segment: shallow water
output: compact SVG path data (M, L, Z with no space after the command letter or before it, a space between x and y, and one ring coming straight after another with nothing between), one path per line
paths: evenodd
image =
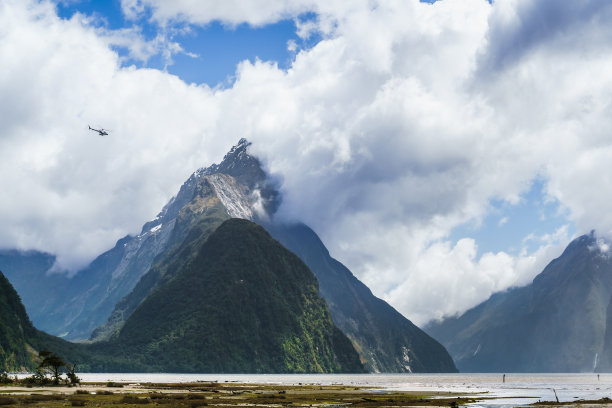
M253 383L296 384L319 384L324 385L339 384L381 388L390 390L413 391L437 391L461 393L469 393L498 398L494 400L487 400L477 404L472 404L473 407L500 407L524 405L540 400L555 401L554 388L560 401L574 401L582 399L597 399L605 397L612 397L612 374L601 374L598 380L597 374L506 374L506 381L502 383L502 374L363 374L359 375L295 374L133 374L78 373L83 381L100 382L110 381L135 383L148 382L186 382L207 381Z

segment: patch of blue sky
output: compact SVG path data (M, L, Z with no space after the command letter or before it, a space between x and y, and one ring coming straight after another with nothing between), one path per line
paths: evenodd
M84 0L80 1L57 1L57 13L60 18L69 19L77 12L89 16L98 20L107 28L112 29L119 29L125 27L126 21L121 10L120 0Z
M286 69L291 65L294 55L288 48L289 41L293 41L300 45L300 41L296 34L296 27L293 20L285 20L277 23L255 28L245 24L229 28L218 22L211 23L204 27L192 27L190 32L175 38L181 45L185 52L196 55L178 54L173 57L173 64L166 68L168 72L177 75L187 83L205 83L211 86L222 84L230 85L233 81L237 65L242 61L247 60L253 62L257 60L276 62L279 68Z
M144 38L150 40L156 37L158 33L158 27L148 23L146 17L139 22L128 21L123 14L120 0L70 0L66 1L56 0L58 17L65 19L70 19L77 13L87 16L92 20L92 24L97 27L101 27L108 30L117 30L127 28L132 28L136 25L141 32ZM145 66L156 68L163 65L163 59L161 55L154 55L149 60L144 63L130 58L128 49L125 47L114 47L114 49L122 59L123 66L134 65L141 67Z
M179 27L171 33L169 40L180 44L184 52L172 55L171 63L161 55L154 55L144 62L129 58L127 49L117 47L115 51L123 58L123 64L166 70L188 83L228 86L232 84L238 64L242 61L247 60L254 62L258 60L276 62L279 68L286 69L290 67L296 51L313 47L322 39L316 34L307 39L300 39L297 34L297 28L293 18L260 27L253 27L247 24L230 27L218 22L213 22L204 26ZM62 2L57 3L58 15L62 18L69 19L77 12L93 17L97 23L107 29L119 29L138 25L145 40L153 40L159 33L160 27L149 22L149 16L145 15L135 22L126 20L121 10L120 0L103 1L97 0L82 0L84 1ZM315 13L306 13L297 17L302 22L316 18ZM297 46L297 50L288 46L291 41Z
M479 222L469 222L453 230L449 238L453 243L462 238L473 238L478 246L478 256L490 252L496 253L502 251L512 255L518 255L524 248L528 253L536 250L543 243L538 237L553 233L563 226L568 226L568 232L571 237L575 232L575 227L560 207L559 202L548 197L545 192L545 180L535 179L527 193L522 195L518 203L512 204L502 200L493 200L489 203L491 209L485 218Z

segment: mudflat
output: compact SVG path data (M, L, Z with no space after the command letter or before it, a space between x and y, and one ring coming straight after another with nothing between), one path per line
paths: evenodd
M342 385L325 385L303 384L291 385L221 382L163 383L139 383L87 382L76 386L38 386L6 385L0 386L0 407L64 407L68 406L131 407L147 405L157 407L268 407L272 408L295 407L351 407L359 408L392 407L457 407L476 402L485 402L494 398L478 395L441 392L392 391L369 387ZM573 407L612 408L612 400L608 398L597 400L584 400L560 403L553 401L542 401L531 405L538 407L556 407L560 406Z
M132 407L138 405L148 405L158 407L243 407L247 406L264 407L329 407L334 406L357 407L375 407L426 406L455 407L478 401L474 396L443 393L430 393L426 395L417 392L393 391L342 385L283 385L240 383L195 382L197 383L145 383L135 384L103 383L85 383L75 387L58 386L34 387L15 386L9 385L0 387L0 406L39 407L89 406L108 407Z

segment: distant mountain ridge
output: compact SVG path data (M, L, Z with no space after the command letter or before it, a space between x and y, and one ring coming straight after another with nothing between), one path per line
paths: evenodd
M530 285L494 294L489 299L460 316L429 325L426 330L446 346L461 371L476 372L592 372L603 367L597 364L604 354L606 329L610 330L607 312L612 296L612 257L607 244L592 233L580 237L571 242L561 256L550 262Z

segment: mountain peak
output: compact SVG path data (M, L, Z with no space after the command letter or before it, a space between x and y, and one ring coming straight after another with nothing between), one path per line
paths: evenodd
M244 138L241 138L238 143L231 148L225 155L221 163L212 165L208 167L199 169L195 174L198 176L210 175L220 173L228 174L238 179L243 182L247 181L246 185L251 188L264 181L266 176L262 169L258 159L248 154L248 149L252 144Z
M246 149L253 143L249 142L246 138L241 138L238 142L238 144L232 147L228 153L224 156L224 160L229 156L233 156L236 152L243 153L241 152L246 152Z
M259 159L249 154L248 149L253 144L244 138L241 138L236 145L233 146L224 157L220 164L213 164L206 168L199 169L194 175L197 178L221 173L231 176L241 184L247 187L250 192L255 194L265 212L266 216L270 216L274 214L280 204L280 196L276 184L265 172Z
M238 143L231 148L225 155L222 161L219 165L220 168L232 168L237 164L242 161L258 160L248 154L247 149L252 143L248 142L246 138L241 138Z
M259 160L247 152L252 143L242 137L224 156L222 161L218 164L213 164L207 167L203 167L194 172L181 187L178 194L170 199L155 219L143 226L142 234L163 223L167 219L171 219L176 217L181 208L192 199L197 186L203 177L224 174L229 175L247 188L246 195L256 193L267 216L273 215L280 203L280 198L276 187L263 170Z
M587 252L604 256L609 256L611 244L607 238L597 235L596 231L593 229L590 233L579 236L569 243L562 255L568 256L571 254L581 252L586 254Z

